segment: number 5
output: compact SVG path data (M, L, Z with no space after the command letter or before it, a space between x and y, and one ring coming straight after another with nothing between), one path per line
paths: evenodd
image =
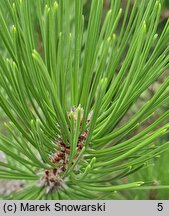
M163 203L158 203L157 209L158 211L162 211L163 209Z

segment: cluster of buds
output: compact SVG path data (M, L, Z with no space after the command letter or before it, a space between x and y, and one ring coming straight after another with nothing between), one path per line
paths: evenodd
M51 160L51 162L57 165L58 168L59 166L58 172L56 173L60 174L65 171L66 171L66 168L68 164L69 160L70 151L70 147L64 144L63 141L59 141L57 142L58 150L52 155Z
M80 150L78 151L82 150L83 146L84 146L84 142L86 139L88 132L87 128L83 133L79 136L77 146L77 150Z
M58 169L54 169L50 170L46 170L41 182L41 185L47 189L46 192L47 193L54 190L59 190L60 188L64 188L65 186L65 184L63 180L59 174Z
M57 168L55 168L50 170L46 170L41 182L43 186L46 186L47 190L47 192L54 190L58 190L62 187L64 186L64 182L62 177L62 173L66 171L66 168L68 164L68 162L70 151L70 147L65 145L61 140L57 142L58 149L56 152L55 151L51 157L51 161L54 165L55 163Z
M65 186L64 183L62 175L67 169L69 163L70 151L71 151L70 146L66 145L63 141L63 140L60 139L56 141L57 147L57 151L52 154L51 158L51 162L54 164L56 164L56 168L51 170L46 170L44 175L42 179L43 186L47 186L48 190L48 192L52 190L57 190ZM84 142L86 139L88 132L87 128L81 135L79 135L76 148L77 152L72 163L73 164L83 147L84 146ZM77 109L73 108L72 108L71 112L73 112L75 121L77 120ZM81 107L81 112L80 121L82 121L83 117L83 110ZM89 122L89 119L86 121Z

